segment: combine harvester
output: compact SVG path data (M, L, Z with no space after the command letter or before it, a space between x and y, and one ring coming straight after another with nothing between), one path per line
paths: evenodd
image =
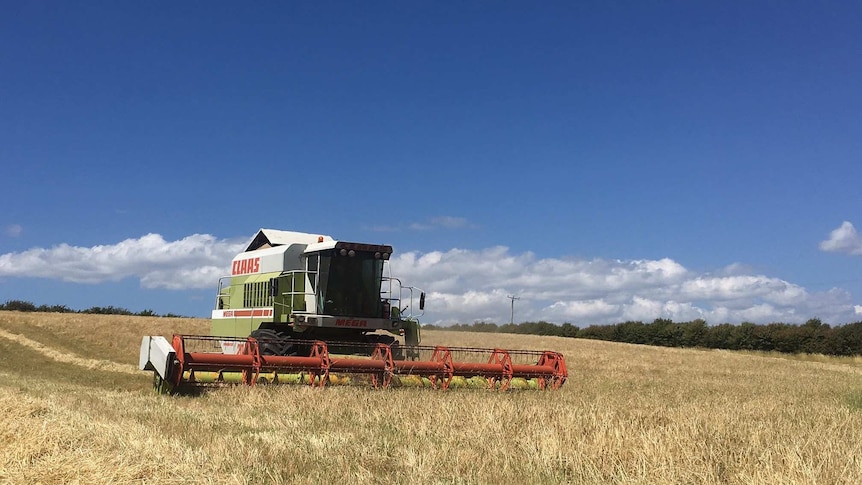
M564 359L558 352L492 349L421 345L419 317L424 313L425 293L389 275L387 263L392 253L392 246L336 241L327 236L261 229L243 252L232 260L231 275L220 278L212 319L211 336L174 335L171 342L160 336L145 336L141 342L140 369L154 372L154 387L161 392L175 392L187 387L218 385L229 383L307 383L317 386L365 381L378 388L396 385L439 388L462 387L559 389L568 377ZM414 312L414 301L418 300L418 311Z

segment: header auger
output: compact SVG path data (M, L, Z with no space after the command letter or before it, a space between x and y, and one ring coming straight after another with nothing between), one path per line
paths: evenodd
M425 293L415 287L407 286L387 272L392 246L336 241L328 236L261 229L244 250L232 260L231 275L220 279L212 319L211 336L174 335L172 342L160 336L143 337L140 356L140 369L153 371L156 389L174 391L190 386L217 385L226 383L303 382L319 386L365 380L375 387L408 385L438 388L463 387L558 389L566 380L567 373L563 356L558 352L421 346L419 317L424 313Z

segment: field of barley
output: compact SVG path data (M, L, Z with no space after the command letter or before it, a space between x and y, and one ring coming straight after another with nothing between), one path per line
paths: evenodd
M426 331L422 343L555 350L565 354L571 378L559 391L440 390L409 388L378 390L353 385L318 389L296 385L222 388L194 396L169 396L152 393L150 373L136 370L141 335L207 334L209 321L138 317L0 312L0 483L698 483L804 483L809 484L862 483L862 360L805 356L801 357L652 347L565 338Z

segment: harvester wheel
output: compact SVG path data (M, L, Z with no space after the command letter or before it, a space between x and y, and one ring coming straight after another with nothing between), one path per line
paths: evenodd
M170 383L162 378L157 372L154 372L153 387L157 394L171 394L174 390Z
M404 354L403 349L395 338L389 335L369 334L364 336L365 343L372 344L383 344L389 346L394 360L404 360Z
M393 360L404 360L404 354L403 349L398 342L395 342L390 345L390 347Z
M258 340L259 349L261 354L266 355L276 355L280 356L287 355L291 352L292 346L288 341L289 339L283 333L270 329L256 329L249 335Z

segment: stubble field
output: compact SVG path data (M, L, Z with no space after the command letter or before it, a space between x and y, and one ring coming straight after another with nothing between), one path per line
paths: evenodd
M0 483L700 483L862 483L862 359L840 359L817 356L791 358L772 355L649 347L565 338L426 331L422 343L556 350L565 354L571 378L561 389L553 392L458 389L445 392L412 388L377 390L352 385L318 389L295 385L222 388L199 396L162 396L151 391L151 374L136 370L141 335L208 334L209 321L137 317L0 312Z

